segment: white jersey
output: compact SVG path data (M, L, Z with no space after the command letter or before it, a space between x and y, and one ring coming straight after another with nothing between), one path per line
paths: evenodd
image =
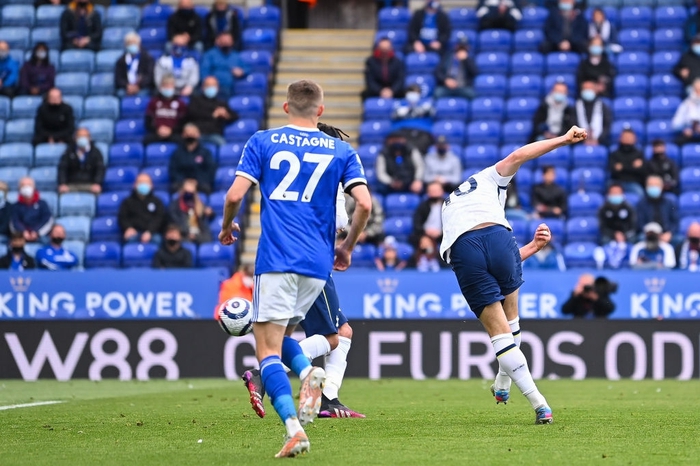
M445 258L445 253L462 234L481 224L490 223L502 225L509 229L512 229L505 216L506 189L513 176L503 176L499 175L494 165L487 168L475 174L462 184L445 200L442 210L443 238L440 248L441 257Z
M345 197L343 188L341 183L338 190L336 201L336 230L344 229L348 226L349 218L346 209Z

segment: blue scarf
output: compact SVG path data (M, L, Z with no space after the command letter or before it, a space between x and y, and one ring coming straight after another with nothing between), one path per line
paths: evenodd
M420 31L420 35L421 39L426 45L435 40L437 40L438 35L437 22L437 18L436 14L430 14L426 13L424 18L423 25Z

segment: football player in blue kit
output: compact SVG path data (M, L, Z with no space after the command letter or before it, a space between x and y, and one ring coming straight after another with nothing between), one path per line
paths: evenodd
M539 391L530 373L525 356L519 348L520 332L518 309L518 291L523 282L522 275L522 261L525 255L519 250L504 211L507 186L522 164L540 157L560 147L581 142L587 138L586 130L574 126L563 136L540 141L521 147L495 164L475 174L457 188L444 202L442 211L443 235L440 251L442 258L451 265L465 299L490 336L499 365L499 372L492 390L497 402L504 402L508 400L511 381L515 383L528 400L535 411L535 424L548 424L553 421L552 412L546 400Z
M297 341L289 336L322 291L333 270L347 270L351 261L351 254L366 223L371 209L371 200L360 158L350 145L317 129L318 120L324 109L322 88L313 81L301 80L289 85L284 110L289 116L288 126L255 132L246 144L236 172L236 177L226 196L220 242L225 245L232 245L240 228L233 221L248 190L255 184L259 185L261 193L261 235L256 256L253 301L253 331L263 387L286 428L288 438L276 457L292 457L310 450L310 443L303 426L312 421L319 413L326 376L324 369L313 367ZM356 209L346 238L336 247L336 198L339 184L356 202ZM290 368L302 381L299 397L299 409L295 409L291 385L283 366Z

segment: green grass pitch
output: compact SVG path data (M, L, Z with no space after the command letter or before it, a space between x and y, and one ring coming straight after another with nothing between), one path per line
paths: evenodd
M0 381L0 406L60 399L62 404L0 410L0 465L260 465L291 461L309 465L482 464L486 465L539 464L565 465L614 464L647 465L700 463L700 382L650 381L559 380L538 382L554 411L554 425L534 426L534 413L520 393L513 393L509 405L495 405L485 381L347 380L340 395L348 405L368 415L367 419L319 419L307 429L311 442L311 453L293 460L272 459L282 444L284 429L269 404L267 418L259 419L250 408L241 382L209 379L183 381L109 382Z

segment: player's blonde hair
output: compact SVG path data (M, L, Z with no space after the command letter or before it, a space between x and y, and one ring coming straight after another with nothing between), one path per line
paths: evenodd
M318 109L323 103L323 91L320 85L310 80L300 80L290 84L287 93L287 98L288 110L291 115L306 118L312 118L318 116Z

